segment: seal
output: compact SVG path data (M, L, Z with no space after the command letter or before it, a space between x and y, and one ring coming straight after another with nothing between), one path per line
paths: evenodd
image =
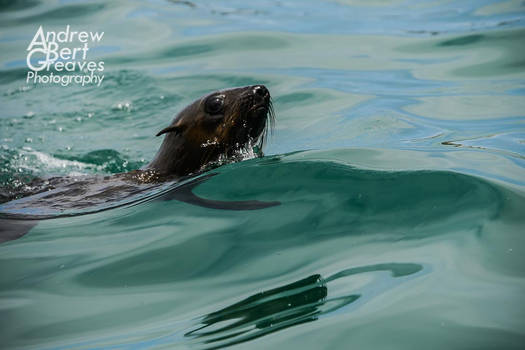
M170 125L159 132L157 136L166 134L164 141L152 162L147 165L144 169L150 169L160 174L168 175L183 176L200 171L223 158L230 159L235 157L241 150L255 146L258 142L261 149L265 138L267 119L273 124L274 116L268 89L262 85L251 86L218 91L198 99L180 112L174 119Z
M254 85L216 91L198 99L179 112L169 125L157 133L157 136L164 135L164 139L154 159L143 168L124 173L107 176L96 175L55 177L35 180L27 186L25 192L12 194L16 199L0 205L0 242L21 237L39 220L87 214L128 204L140 199L137 195L168 183L172 188L163 192L157 199L169 200L173 199L213 209L246 210L260 209L280 204L279 202L241 201L235 202L223 202L198 197L191 191L194 187L216 174L211 173L203 176L199 174L225 163L243 159L243 155L255 148L261 151L269 128L273 127L274 115L269 90L263 85Z

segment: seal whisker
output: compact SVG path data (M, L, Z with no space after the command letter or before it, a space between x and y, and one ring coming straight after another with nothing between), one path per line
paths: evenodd
M270 126L270 134L272 134L273 135L275 123L275 114L272 100L270 99L268 106L268 118Z

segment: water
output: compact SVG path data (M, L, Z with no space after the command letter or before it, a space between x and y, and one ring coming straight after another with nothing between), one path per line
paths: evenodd
M149 162L162 140L153 136L168 124L174 114L196 98L214 89L261 83L271 90L277 117L276 128L265 149L266 156L217 168L218 174L194 189L200 197L226 201L241 200L280 201L280 206L251 211L212 210L176 201L143 200L137 204L86 215L41 221L23 238L0 245L0 333L4 349L110 349L213 348L236 344L238 348L373 349L522 348L525 341L524 207L525 7L523 1L265 1L252 4L242 1L156 1L92 2L3 2L0 17L0 174L3 185L43 175L107 174L133 170ZM40 24L47 30L63 30L67 24L88 31L105 31L103 42L91 51L92 59L105 61L105 79L100 87L25 85L25 49Z

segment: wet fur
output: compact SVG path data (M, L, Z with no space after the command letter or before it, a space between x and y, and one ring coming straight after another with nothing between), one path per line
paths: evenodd
M172 174L178 176L182 176L201 171L209 164L217 161L220 156L231 157L248 144L262 146L267 133L268 125L273 126L274 120L273 110L270 98L263 100L251 92L252 87L245 87L219 91L201 98L184 109L175 117L170 126L161 131L167 130L167 134L153 161L144 168L152 169L162 174ZM208 114L205 109L205 101L211 96L220 94L225 96L225 108L222 119Z

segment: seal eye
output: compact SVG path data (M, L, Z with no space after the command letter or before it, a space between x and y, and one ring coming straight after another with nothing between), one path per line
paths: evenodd
M207 114L208 113L212 115L214 115L219 114L223 112L224 104L224 97L222 96L212 96L207 100L205 106Z

